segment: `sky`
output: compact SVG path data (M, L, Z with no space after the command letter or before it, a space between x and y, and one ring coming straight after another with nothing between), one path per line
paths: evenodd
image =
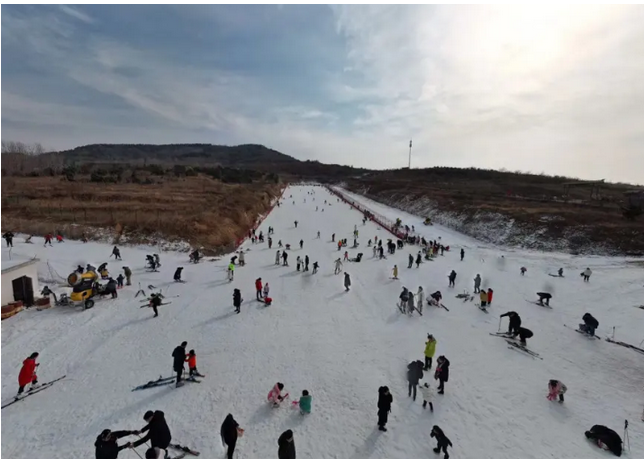
M644 6L299 6L283 5L249 6L1 5L2 140L40 142L48 149L65 149L92 143L165 143L262 144L300 159L378 169L407 167L409 139L413 139L412 167L450 166L501 169L644 184Z

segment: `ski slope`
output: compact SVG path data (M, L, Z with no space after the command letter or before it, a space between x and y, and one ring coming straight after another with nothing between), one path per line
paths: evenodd
M126 264L133 270L133 286L119 291L119 298L99 300L91 310L56 307L43 311L27 310L2 323L2 402L15 395L21 362L34 351L40 352L39 379L44 382L66 374L67 378L48 389L2 410L2 456L14 459L33 457L77 459L93 456L93 442L102 429L140 429L144 424L144 411L163 409L175 441L202 452L204 458L225 457L218 434L222 420L231 412L246 432L237 444L237 459L277 458L277 438L286 428L294 431L298 458L359 459L401 459L435 457L429 431L438 424L454 444L449 457L465 459L585 459L613 457L587 441L582 433L594 424L604 424L622 434L624 419L630 419L630 451L624 457L644 458L643 404L644 356L632 350L583 336L562 325L576 327L585 311L599 319L598 335L604 337L615 325L618 339L637 345L643 338L644 311L633 306L644 303L644 269L624 259L546 254L493 247L438 226L423 227L421 219L356 196L357 200L390 219L398 217L431 240L440 237L452 250L418 268L407 269L408 253L416 254L419 247L406 247L384 261L373 258L367 239L393 237L371 221L363 226L360 213L339 201L322 187L299 186L286 189L282 206L274 209L257 231L275 227L273 248L245 241L246 267L236 267L234 282L226 281L227 257L191 265L186 253L162 252L159 273L144 272L145 255L155 250L143 247L121 247L122 261L110 261L111 245L70 241L45 248L39 238L32 246L15 239L13 253L39 256L43 273L47 263L64 277L79 264L108 262L114 278ZM422 395L414 403L407 395L406 364L422 359L427 332L438 338L436 357L444 354L452 364L444 395L434 395L434 413L422 409ZM133 387L172 372L172 350L184 340L196 351L199 370L208 376L200 383L132 391ZM527 343L544 361L510 350L503 339L488 335L499 328L499 314L514 309L534 335ZM403 285L415 292L420 284L427 294L441 289L448 311L424 305L424 316L403 317L395 305ZM345 293L342 275L333 275L333 260L342 255L330 241L332 233L351 242L354 225L358 225L360 249L348 249L350 256L365 253L362 263L344 263L352 279L351 291ZM313 397L312 414L304 417L288 403L275 410L266 405L266 395L278 380L294 400L307 388ZM476 272L495 293L489 315L453 296L466 290L472 293ZM158 319L134 297L138 283L162 288L172 303L161 307ZM386 433L376 430L378 386L388 385L394 399ZM554 377L569 386L564 405L547 401L547 381ZM270 284L271 307L255 301L254 280L259 277ZM295 258L307 255L321 265L317 275L295 271ZM277 242L290 243L289 268L274 265ZM543 288L553 292L552 311L530 303ZM244 301L239 315L233 313L232 290L240 287ZM184 285L171 282L176 266L183 266ZM588 266L594 271L589 283L583 283L578 273ZM447 274L457 270L456 289L447 289ZM390 279L394 263L399 266L399 280ZM431 371L421 380L437 387ZM549 277L563 266L566 278ZM120 457L137 458L131 451L123 450ZM465 261L459 261L460 246L465 248ZM524 278L519 275L521 265L529 269Z

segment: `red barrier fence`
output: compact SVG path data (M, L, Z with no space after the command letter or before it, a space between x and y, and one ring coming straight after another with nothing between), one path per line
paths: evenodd
M368 212L370 219L398 238L403 238L405 233L396 228L395 222L381 215L376 213L351 199L346 197L340 192L328 186L326 188L334 195L357 210L364 214Z

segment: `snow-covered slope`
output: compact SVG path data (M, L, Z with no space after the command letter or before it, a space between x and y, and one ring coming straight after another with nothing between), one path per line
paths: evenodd
M643 269L622 259L497 250L438 226L423 227L419 219L355 196L357 200L390 217L399 217L428 237L452 247L443 257L407 270L407 256L418 248L405 248L386 260L375 260L366 245L368 239L392 237L372 222L362 226L361 215L320 187L291 187L284 193L284 203L268 216L259 229L275 228L273 249L247 242L246 267L237 267L232 284L225 279L228 258L189 266L186 253L162 253L160 273L144 273L145 248L121 248L124 262L109 261L110 245L70 242L47 248L15 242L15 252L32 250L64 277L78 264L107 262L114 275L126 264L134 270L133 286L120 291L118 300L99 300L93 309L52 308L44 311L28 310L2 323L2 401L15 395L21 361L34 351L40 352L39 377L43 382L67 373L67 379L2 411L2 455L8 457L84 458L93 454L93 442L102 429L136 429L144 426L143 413L150 409L164 410L175 440L199 450L205 458L224 457L218 430L226 414L232 413L246 432L238 443L236 458L257 459L277 457L277 438L285 429L294 429L298 458L376 459L434 458L431 426L440 425L454 444L451 458L571 459L611 457L586 441L583 432L595 424L605 424L622 434L624 419L630 419L630 457L644 457L643 403L644 355L599 339L592 342L562 325L576 326L584 312L590 312L601 322L597 333L604 337L615 325L619 339L638 345L643 337L644 310L632 307L644 303ZM427 332L438 339L437 353L452 361L445 395L435 395L433 414L407 397L406 364L422 358ZM132 387L172 373L172 349L185 339L197 353L199 370L208 375L201 384L131 391ZM499 328L499 314L514 309L534 334L528 345L543 356L543 362L509 349L503 339L488 335ZM403 284L415 292L420 284L428 294L440 288L449 311L425 306L424 316L402 317L395 304ZM342 254L330 240L332 233L351 242L354 225L360 230L360 250L349 249L350 256L364 252L362 264L344 263L353 283L350 293L343 290L342 276L333 274L333 260ZM313 413L304 417L287 405L274 409L267 407L266 395L277 380L284 383L293 400L306 388L313 395ZM494 288L494 303L489 314L453 297L464 290L472 291L472 279L478 272L483 278L483 286ZM139 283L163 288L172 303L161 307L158 319L134 297ZM387 384L395 397L386 433L377 431L377 389ZM569 386L564 405L546 401L546 384L553 377ZM271 286L272 307L255 301L254 280L259 277ZM295 257L307 255L321 265L316 275L295 271ZM274 265L278 239L292 245L288 267ZM552 311L530 303L543 288L553 291ZM241 288L245 300L240 315L232 313L232 288ZM176 266L184 266L185 285L171 282ZM458 274L455 289L447 289L447 274L454 268ZM589 266L594 272L589 283L583 283L578 273ZM547 276L563 266L568 276L562 279ZM394 263L400 268L399 280L390 279ZM437 387L430 372L422 379ZM465 261L459 261L459 247L465 247ZM525 277L518 275L521 265L529 269ZM135 457L131 452L123 451L121 457Z

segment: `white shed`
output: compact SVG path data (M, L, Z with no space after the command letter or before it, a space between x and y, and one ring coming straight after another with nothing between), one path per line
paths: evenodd
M1 277L2 275L1 296L2 306L12 302L21 300L25 306L30 306L34 304L34 298L39 295L37 264L40 259L34 258L17 257L13 256L10 260L5 251L2 252L2 262Z

